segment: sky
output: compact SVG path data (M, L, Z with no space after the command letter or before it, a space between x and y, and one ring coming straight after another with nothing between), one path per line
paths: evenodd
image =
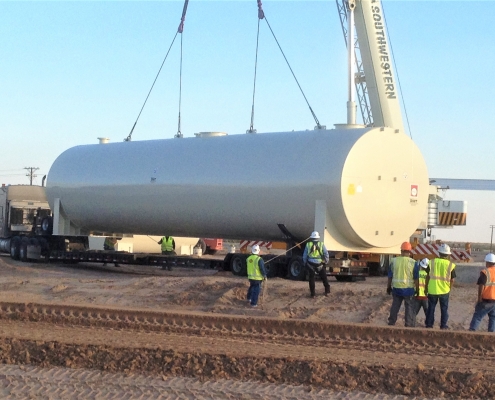
M128 136L175 35L182 15L183 1L0 1L0 184L29 184L26 168L38 168L33 183L40 184L55 159L69 147L98 142L97 137L105 137L116 143ZM495 1L385 1L383 5L403 99L403 114L408 131L424 156L430 177L462 179L495 179L494 126L492 119L495 114L493 67L495 63ZM243 134L250 127L257 26L257 5L255 0L223 1L190 0L182 40L181 132L186 138L203 131L221 131L230 134ZM265 0L262 8L319 122L329 127L346 121L347 81L347 56L335 0L278 1ZM313 129L315 122L266 24L262 22L260 29L254 126L258 133ZM178 131L180 51L181 38L178 34L132 135L132 140L169 139ZM467 226L432 230L437 239L477 242L491 242L491 225L495 225L495 192L447 190L445 200L468 200Z

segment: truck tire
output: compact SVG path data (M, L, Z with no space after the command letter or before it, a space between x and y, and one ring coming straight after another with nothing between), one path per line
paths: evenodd
M303 281L307 279L306 278L307 273L306 268L303 263L302 257L300 256L295 256L290 259L288 266L288 278L292 280L299 280Z
M29 239L25 237L23 237L20 242L19 253L19 259L24 262L28 261L27 256L27 247L29 243Z
M245 256L237 254L233 255L230 261L230 265L232 273L237 276L247 276L246 256Z
M48 217L43 218L41 224L41 229L44 235L45 234L51 235L53 232L53 221L52 217L48 216Z
M11 239L10 248L10 252L11 258L15 260L19 260L20 243L21 241L20 237L16 236Z

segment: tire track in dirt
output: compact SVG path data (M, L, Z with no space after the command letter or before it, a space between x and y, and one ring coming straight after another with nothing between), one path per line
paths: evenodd
M288 385L263 384L254 382L225 380L207 381L195 378L154 377L132 374L107 373L99 371L62 368L41 368L29 366L18 366L2 365L0 369L0 396L4 399L25 399L29 398L70 399L78 398L90 400L95 399L122 399L126 398L135 399L139 398L156 399L236 399L263 400L269 398L275 400L326 400L330 398L337 400L353 399L358 400L372 399L377 397L363 392L341 392ZM392 396L397 400L406 400L410 398L405 396ZM381 399L391 399L391 396L385 396Z
M309 386L339 391L358 390L374 393L387 393L422 396L426 393L454 398L485 398L495 386L491 378L495 369L494 343L490 335L426 330L419 335L419 330L369 326L360 324L347 325L305 321L292 321L264 318L237 317L196 313L182 314L106 308L35 304L0 303L0 317L5 321L1 324L0 351L0 362L8 364L32 364L44 367L60 366L118 372L172 376L201 377L205 379L251 379L259 382ZM108 345L110 336L115 345Z

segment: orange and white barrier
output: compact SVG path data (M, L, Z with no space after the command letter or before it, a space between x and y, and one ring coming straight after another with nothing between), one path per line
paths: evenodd
M261 248L265 248L266 250L270 250L272 247L272 242L264 241L253 241L243 240L241 241L240 242L240 251L243 252L247 252L248 248L253 247L251 246L257 245Z
M441 246L438 244L419 244L413 248L411 252L415 259L419 258L419 256L424 257L430 258L434 258L439 256L438 249ZM471 258L470 254L464 250L451 250L451 254L450 258L455 261L462 262L468 262Z

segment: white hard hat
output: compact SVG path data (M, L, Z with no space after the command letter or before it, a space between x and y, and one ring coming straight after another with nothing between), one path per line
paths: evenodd
M446 255L451 255L450 245L449 247L447 244L443 244L438 248L438 252L443 254Z
M490 254L487 254L485 258L485 262L491 263L495 263L495 255L492 253L488 253Z
M256 254L256 255L260 253L260 249L259 245L253 245L251 249L252 254Z
M426 269L427 268L429 264L429 259L427 258L422 259L419 263L419 264L421 267Z
M318 232L317 231L313 231L311 234L310 238L313 239L320 239L320 236Z

